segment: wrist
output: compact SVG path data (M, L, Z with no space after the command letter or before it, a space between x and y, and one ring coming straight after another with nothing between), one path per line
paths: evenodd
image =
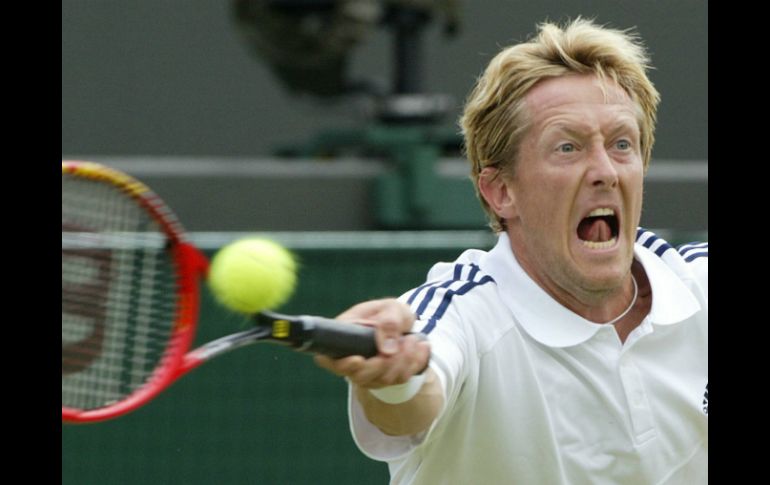
M426 376L423 370L420 374L412 376L407 382L400 384L385 387L377 389L368 389L369 393L379 400L389 404L399 404L411 400L420 390L425 382Z

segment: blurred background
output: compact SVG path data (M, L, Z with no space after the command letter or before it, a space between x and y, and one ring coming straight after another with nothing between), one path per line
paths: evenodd
M541 0L534 2L503 0L205 0L62 0L62 159L86 159L110 165L137 176L169 203L198 244L211 254L224 244L245 234L261 233L277 239L296 251L302 262L299 289L284 311L331 315L362 299L398 294L420 283L435 260L452 260L466 247L488 248L494 242L469 183L456 123L465 97L490 58L504 46L528 38L538 22L586 16L616 28L634 28L647 43L655 69L649 74L662 96L652 165L647 178L642 224L677 243L708 238L708 10L706 1L606 0ZM314 367L307 356L263 346L225 356L184 379L150 405L115 422L62 428L63 484L200 483L387 483L387 467L362 456L351 442L345 413L346 385ZM245 322L215 306L205 289L199 342L239 329Z

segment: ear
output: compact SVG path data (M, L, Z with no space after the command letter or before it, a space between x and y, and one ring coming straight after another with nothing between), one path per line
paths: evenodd
M494 167L486 167L479 173L478 184L479 192L490 207L501 219L511 219L517 215L515 200L515 193L506 179L503 175L499 173L499 169Z

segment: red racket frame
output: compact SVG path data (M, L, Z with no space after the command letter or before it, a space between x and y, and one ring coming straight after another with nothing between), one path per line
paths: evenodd
M176 315L168 345L160 363L147 383L119 402L100 408L84 410L62 406L62 421L68 423L86 423L107 420L131 412L152 399L176 380L203 362L187 352L193 344L198 318L200 299L199 281L204 277L208 269L208 261L204 254L186 240L184 230L173 213L158 196L142 183L121 172L96 163L83 161L62 161L62 173L111 184L133 198L160 226L170 241L170 250L177 269L178 290Z

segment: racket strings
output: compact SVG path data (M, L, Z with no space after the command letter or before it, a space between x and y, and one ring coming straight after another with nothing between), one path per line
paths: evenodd
M175 265L167 247L167 238L158 223L130 196L111 184L62 174L62 406L85 410L98 408L123 399L145 384L164 356L177 309L177 286Z

